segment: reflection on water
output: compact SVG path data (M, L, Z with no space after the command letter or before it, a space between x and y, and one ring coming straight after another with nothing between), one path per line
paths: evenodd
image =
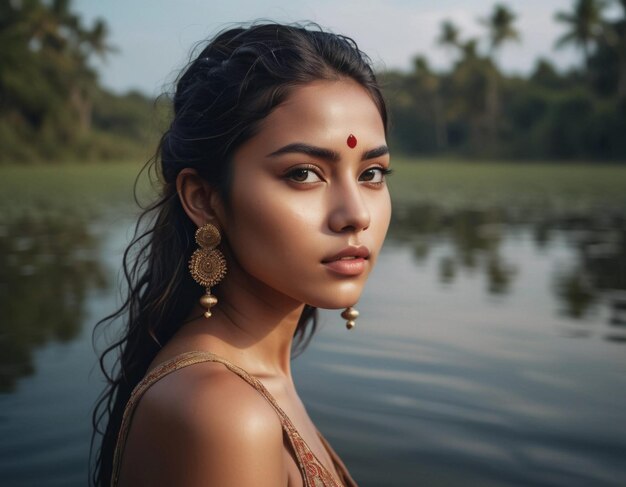
M17 379L34 373L32 362L33 349L50 341L67 342L76 337L84 323L84 303L86 294L93 288L105 289L107 284L100 260L98 243L87 229L87 223L81 219L67 215L43 214L37 217L23 216L2 222L0 226L0 308L2 312L0 323L0 393L14 390Z
M492 208L488 209L464 208L453 210L426 203L395 208L389 237L413 246L415 259L419 262L427 259L432 247L445 247L446 252L438 257L439 280L443 283L451 283L463 272L482 272L487 278L487 292L494 294L506 294L510 291L520 264L514 258L502 256L501 247L504 238L512 238L528 229L532 234L538 251L547 249L556 234L562 236L567 244L576 250L576 259L556 271L552 277L554 297L560 302L563 312L571 318L582 319L600 305L611 308L610 325L626 327L626 215L622 212L605 208L591 210L585 213L546 213L545 208Z
M626 225L624 212L602 209L576 213L516 206L479 208L469 206L452 209L427 203L395 207L389 238L358 307L361 312L357 329L347 332L337 312L322 313L324 325L308 350L292 364L298 389L316 423L340 453L361 486L448 486L471 485L508 487L513 485L618 486L626 474L626 425L623 414L626 398L623 346L626 341ZM101 387L89 336L94 322L114 309L116 289L108 275L118 267L132 221L115 209L116 226L105 220L64 214L14 217L3 216L0 222L0 476L2 486L51 485L85 485L90 430L89 412Z

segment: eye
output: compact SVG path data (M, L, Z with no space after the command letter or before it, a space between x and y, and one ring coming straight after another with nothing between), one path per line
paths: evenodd
M291 170L287 173L285 177L295 182L302 183L313 183L322 181L316 172L312 169L305 167L299 167Z
M372 167L367 169L360 175L359 180L360 181L377 184L381 184L384 182L385 176L391 173L391 170L380 167Z

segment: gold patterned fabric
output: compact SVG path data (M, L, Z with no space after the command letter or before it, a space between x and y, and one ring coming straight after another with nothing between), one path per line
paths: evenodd
M219 362L254 387L270 404L279 416L283 429L287 434L291 445L295 454L305 487L357 487L356 483L352 478L341 460L318 430L318 436L331 457L335 468L340 478L338 479L330 472L324 466L315 455L298 432L291 421L262 383L242 369L222 358L209 352L199 351L192 351L177 356L156 367L146 375L133 391L125 409L118 437L114 456L111 486L116 487L118 482L121 468L121 461L133 414L142 395L157 381L170 373L182 368L201 362Z

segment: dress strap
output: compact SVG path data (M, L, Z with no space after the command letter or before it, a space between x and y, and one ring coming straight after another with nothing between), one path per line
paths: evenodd
M315 487L320 486L342 487L324 467L310 449L298 432L289 418L262 383L244 370L221 357L207 351L191 351L179 355L162 363L149 372L139 383L132 392L124 412L114 454L111 487L115 487L118 482L121 469L121 461L133 414L141 397L156 382L167 375L182 368L195 364L208 361L221 363L248 383L264 396L279 416L282 425L296 454L298 465L304 480L305 487ZM342 470L341 474L345 478L347 471L330 446L318 431L318 433L336 466L338 461Z
M339 456L332 447L319 430L318 431L318 435L321 441L325 448L328 452L332 460L336 470L340 477L340 479L343 483L345 487L357 487L356 481L352 478L347 468Z

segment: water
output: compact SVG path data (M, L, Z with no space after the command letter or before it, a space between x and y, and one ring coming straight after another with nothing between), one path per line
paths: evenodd
M338 451L361 486L527 486L626 486L626 315L626 215L615 208L553 213L515 207L482 209L466 206L450 210L427 203L395 208L393 228L357 309L362 313L355 330L347 331L338 312L323 312L321 329L306 352L294 362L295 381L313 419ZM102 385L91 343L92 324L116 305L116 274L132 220L131 209L116 210L87 220L65 216L6 221L0 226L0 309L0 482L3 486L86 485L91 408Z

